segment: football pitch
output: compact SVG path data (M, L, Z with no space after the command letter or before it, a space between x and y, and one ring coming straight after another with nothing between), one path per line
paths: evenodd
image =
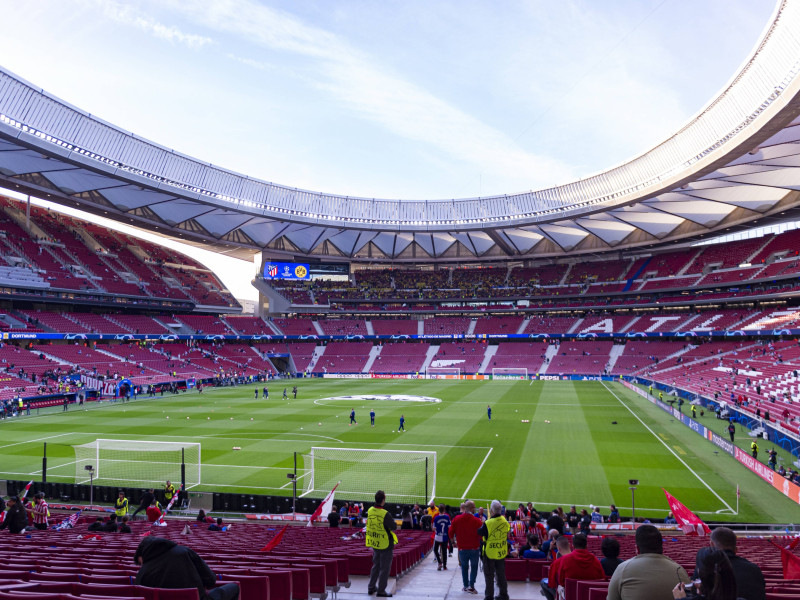
M637 516L663 518L668 510L662 486L706 520L790 523L800 521L800 507L730 457L650 403L617 383L507 380L495 381L344 379L305 379L269 382L270 398L254 400L254 385L213 389L123 403L104 402L63 412L60 406L0 423L0 479L41 480L43 442L47 443L48 481L73 483L76 471L74 446L100 439L164 441L201 443L202 481L195 490L277 495L293 493L286 476L293 466L293 453L305 454L313 447L433 451L437 453L436 500L456 506L466 497L482 504L497 498L516 508L517 502L532 502L541 510L576 505L579 510L597 504L605 515L611 502L630 516L631 498L628 479L639 479L635 500ZM381 394L426 396L442 400L438 403L375 399L343 400L336 397ZM724 422L708 414L699 421L723 435ZM298 399L282 399L283 388L298 384ZM740 431L736 444L746 448L751 438ZM405 415L406 433L397 433L400 415ZM376 427L370 427L369 409L376 410ZM349 425L350 409L355 409L358 425ZM737 514L736 484L742 489ZM487 416L487 404L493 408L491 422ZM792 458L780 451L787 466ZM301 477L304 463L298 458Z

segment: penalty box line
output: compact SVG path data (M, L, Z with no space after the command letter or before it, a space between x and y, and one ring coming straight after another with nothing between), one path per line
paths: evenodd
M717 497L732 514L736 514L733 508L696 473L684 460L679 457L677 453L664 442L650 427L646 425L642 419L609 388L606 386L605 382L601 382L604 388L610 393L661 443L671 454L685 466L687 470L693 474L715 497Z

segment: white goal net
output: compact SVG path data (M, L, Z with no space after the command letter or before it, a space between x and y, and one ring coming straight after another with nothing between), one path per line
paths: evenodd
M428 503L435 498L436 470L436 452L417 451L381 450L312 447L310 453L303 456L306 473L303 477L303 494L322 498L338 484L337 493L348 499L359 500L374 500L375 491L384 490L388 501L407 503Z
M76 468L75 483L81 484L90 482L90 471L85 467L92 466L95 482L101 485L137 484L163 485L168 479L178 487L182 480L182 465L185 465L186 489L201 483L201 445L196 443L115 440L99 439L94 442L74 447Z
M430 367L425 371L426 379L461 379L461 369L454 367Z
M492 368L492 379L528 379L528 372L527 368Z

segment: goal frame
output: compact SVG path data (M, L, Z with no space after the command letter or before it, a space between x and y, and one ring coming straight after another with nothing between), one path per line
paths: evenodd
M298 497L303 497L316 491L327 493L331 490L316 490L315 485L315 451L330 451L339 452L346 451L369 452L386 456L408 454L424 455L426 459L426 470L425 481L426 491L424 500L426 505L435 500L436 492L437 453L433 451L390 450L382 449L348 448L316 447L311 447L310 452L303 455L304 462L310 458L310 464L303 464L308 477L305 491ZM352 494L374 494L375 490L367 492L356 492L346 489L337 490L343 495ZM403 501L390 500L394 496L400 495L387 493L387 501L407 503Z
M527 368L521 367L506 368L500 367L492 367L492 379L522 379L527 380L529 377ZM516 371L521 373L516 374L508 373L496 373L499 371Z
M175 451L196 448L197 452L196 473L196 478L186 477L187 481L191 481L191 485L187 485L187 490L202 483L202 465L201 444L196 442L171 442L147 440L124 440L99 438L92 442L74 446L76 454L76 469L75 484L82 484L91 479L98 480L104 479L105 469L101 472L100 466L102 461L112 461L117 459L101 459L100 454L104 443L127 445L144 444L149 444L161 447L163 451ZM78 457L78 448L86 448L94 446L94 474L88 478L83 467L87 459ZM186 463L184 452L180 463L164 463L178 466L181 479L189 472L189 468L194 468L194 461ZM105 478L111 481L131 483L139 483L156 484L156 480L148 480L112 478ZM123 460L119 462L127 462Z
M454 379L458 380L462 379L461 369L458 367L428 367L425 371L425 379ZM436 373L431 373L431 371L439 371L450 372L450 374L443 373L440 375Z

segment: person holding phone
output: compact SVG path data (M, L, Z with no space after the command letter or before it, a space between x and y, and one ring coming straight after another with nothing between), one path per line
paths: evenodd
M706 547L697 552L697 564L698 568L695 573L697 579L691 584L687 585L680 581L673 589L673 599L678 600L689 598L696 600L735 600L739 598L735 576L729 558L722 550L712 547Z

